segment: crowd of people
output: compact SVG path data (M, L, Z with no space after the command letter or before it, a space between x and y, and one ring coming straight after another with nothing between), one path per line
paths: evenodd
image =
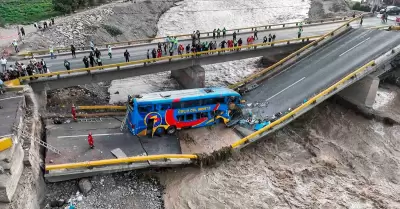
M13 66L12 64L8 65L7 59L3 57L0 58L1 68L0 77L2 81L6 81L18 78L22 76L31 76L37 74L51 73L45 61L42 59L38 62L34 57L30 59L28 64L26 66L23 62L16 61Z

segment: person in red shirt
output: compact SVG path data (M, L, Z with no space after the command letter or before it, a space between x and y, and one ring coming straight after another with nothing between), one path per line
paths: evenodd
M160 47L158 50L157 48L157 58L160 58L162 55L162 51Z
M93 149L94 147L94 143L93 139L92 134L93 133L89 132L88 139L88 143L90 148Z
M182 44L180 44L178 48L178 55L182 55L182 53L184 50L184 48Z

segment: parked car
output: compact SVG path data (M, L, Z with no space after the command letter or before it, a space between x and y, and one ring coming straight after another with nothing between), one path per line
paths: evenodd
M382 14L386 11L387 14L390 15L399 15L400 13L400 7L394 6L388 6L385 8L380 10L380 14Z

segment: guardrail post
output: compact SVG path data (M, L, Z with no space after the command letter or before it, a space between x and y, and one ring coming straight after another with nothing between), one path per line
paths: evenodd
M334 32L333 33L332 31L331 36L334 36Z
M284 27L285 27L285 24L281 25Z
M307 37L307 42L310 41L309 37L308 39Z
M302 39L302 43L303 42L306 40Z
M287 41L287 44L290 44L290 41Z
M253 29L255 28L251 28L251 31L255 30Z
M58 55L60 52L60 50L57 50Z
M57 79L60 79L60 74L58 74L57 77Z
M131 42L128 42L128 45L131 45Z
M269 28L270 29L271 29L271 25L267 27Z
M298 26L298 23L296 21L296 26Z
M117 66L117 70L120 70L120 66Z
M273 42L269 45L271 45L271 47L275 45L274 44Z
M87 70L87 73L90 74L90 70Z

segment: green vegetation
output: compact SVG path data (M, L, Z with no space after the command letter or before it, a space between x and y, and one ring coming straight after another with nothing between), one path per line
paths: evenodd
M114 37L120 35L124 33L118 28L114 26L102 24L102 26L110 35Z
M29 24L38 21L51 18L62 13L55 11L51 0L0 0L0 27L2 19L5 23L14 24L18 23L21 24Z

